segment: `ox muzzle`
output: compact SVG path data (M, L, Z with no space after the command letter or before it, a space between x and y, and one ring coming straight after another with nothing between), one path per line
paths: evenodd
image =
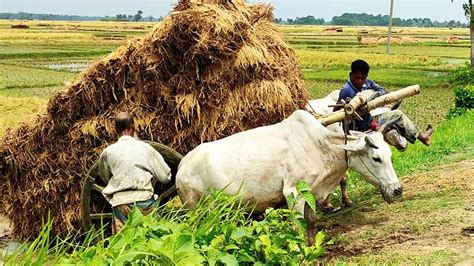
M382 186L380 190L383 198L387 203L391 203L398 199L402 196L403 192L403 187L401 184L397 183L398 184L394 184L386 186Z

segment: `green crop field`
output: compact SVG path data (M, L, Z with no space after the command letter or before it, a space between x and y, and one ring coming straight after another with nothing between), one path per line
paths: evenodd
M344 27L342 32L332 31L323 26L280 26L294 50L301 66L306 86L313 98L323 97L335 89L340 89L347 79L351 62L356 59L365 59L371 66L370 78L391 91L415 84L421 85L421 94L403 101L401 109L423 129L428 124L433 124L441 133L435 137L433 147L428 149L417 144L403 154L394 151L394 164L403 181L407 183L408 197L402 201L389 206L385 205L375 190L357 177L350 178L349 192L359 206L352 210L323 217L330 225L326 231L335 244L328 246L325 259L329 264L343 261L366 264L397 263L420 264L449 264L467 259L461 247L473 243L459 235L459 240L446 240L441 233L448 229L448 237L455 238L453 230L445 228L461 226L452 219L466 219L469 224L469 218L456 213L450 216L446 214L454 209L461 212L473 186L434 180L430 176L450 176L442 171L451 171L450 167L443 168L442 163L451 163L453 168L468 169L472 175L473 141L473 112L455 120L446 121L445 116L454 101L454 85L448 82L448 73L469 60L470 42L469 29L393 28L393 36L403 42L391 45L392 55L386 55L384 44L363 44L362 38L377 40L386 34L386 29L381 27ZM95 61L105 56L130 39L143 36L154 27L154 23L22 21L29 29L11 29L19 21L0 21L0 127L0 135L44 109L49 98L78 77L78 73ZM445 241L432 249L422 249L422 245L433 241ZM462 171L453 175L469 183L473 181L472 177L462 178ZM456 43L447 43L447 37L457 36ZM414 251L402 243L413 243ZM430 215L435 215L436 222L430 223ZM422 173L435 169L432 175ZM420 180L426 180L426 191ZM343 223L355 223L353 227ZM339 189L334 195L340 195ZM397 256L402 251L405 255ZM445 223L447 227L439 225Z

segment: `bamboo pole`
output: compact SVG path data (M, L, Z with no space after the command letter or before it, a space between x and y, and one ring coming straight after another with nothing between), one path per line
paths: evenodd
M350 109L357 110L362 106L366 104L368 111L372 110L379 107L395 102L398 100L416 95L420 93L420 85L413 85L408 87L392 92L386 94L368 102L367 101L371 94L365 91L362 93L360 93L349 102L346 106ZM342 121L346 115L344 110L340 110L317 119L325 126L327 126L334 123ZM345 107L346 111L348 109Z

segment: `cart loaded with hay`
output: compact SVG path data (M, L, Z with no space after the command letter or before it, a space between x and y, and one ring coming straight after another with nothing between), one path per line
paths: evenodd
M99 193L108 180L102 180L95 170L94 163L104 148L115 141L113 116L120 111L130 112L134 117L139 137L150 142L163 156L175 175L181 156L201 143L214 140L256 127L277 123L298 109L303 109L308 99L308 92L303 88L301 71L294 52L274 24L271 5L263 4L249 4L242 0L181 0L170 14L144 37L130 40L111 54L95 63L79 75L76 81L57 94L49 101L46 111L35 118L4 134L0 146L0 164L2 168L0 184L1 212L6 213L12 222L14 234L21 239L35 237L41 229L42 220L49 215L53 221L53 233L61 235L80 228L82 224L87 228L93 225L93 219L108 217L108 205ZM364 98L357 98L360 103L351 102L342 112L325 119L325 125L345 117L346 113L364 103ZM173 184L156 187L156 192L164 197L163 202L173 195Z

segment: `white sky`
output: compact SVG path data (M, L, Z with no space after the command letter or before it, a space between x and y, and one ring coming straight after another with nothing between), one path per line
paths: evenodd
M136 14L137 10L141 10L144 12L143 16L153 15L154 17L165 16L178 0L0 0L0 12L11 12L15 13L19 11L33 13L59 14L64 15L102 16L108 15L113 17L117 14L127 14L131 15ZM318 18L322 17L327 21L331 20L333 16L349 13L388 14L389 10L390 0L276 0L247 0L250 2L262 2L271 3L275 9L275 17L286 18L302 17L308 15L312 15ZM443 21L452 19L466 22L461 3L467 0L432 0L394 0L394 16L404 18L427 17L433 20Z

